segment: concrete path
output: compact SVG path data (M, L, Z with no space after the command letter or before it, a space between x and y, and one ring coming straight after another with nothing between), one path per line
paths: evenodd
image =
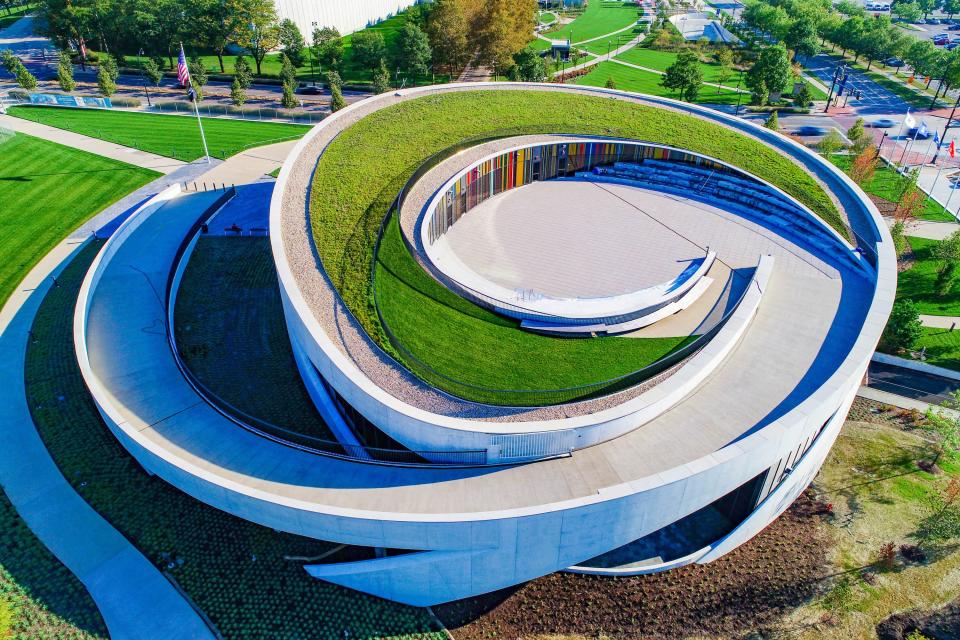
M68 238L46 256L30 273L0 312L0 357L5 364L0 370L0 429L5 445L0 448L0 480L7 495L30 529L85 586L100 610L111 636L118 639L213 639L213 635L198 615L172 585L141 553L78 495L62 475L35 429L26 400L23 373L29 330L42 300L51 285L51 276L61 272L84 243Z
M905 234L909 236L917 237L935 240L940 240L945 238L960 230L960 223L946 222L936 222L921 220L917 220L906 225ZM887 220L892 227L893 222L892 218Z
M634 22L618 30L596 37L572 43L574 46L586 44L611 37L621 33L635 29L637 26Z
M298 141L294 140L254 148L235 155L222 162L212 165L210 169L199 176L196 180L212 184L238 185L252 183L262 179L270 173L280 167Z
M562 75L566 75L598 64L609 59L610 60L640 44L643 40L645 36L641 35L626 44L610 52L609 55L598 55L587 53L592 57L585 62L570 68L554 72L552 76L557 77Z
M954 417L960 417L960 413L954 410L941 407L888 392L864 386L860 386L857 396L903 409L914 409L923 412L932 407L933 407L947 415Z
M952 316L945 316L925 315L921 314L920 319L923 325L928 327L937 328L950 329L960 327L960 317Z
M0 114L0 126L22 133L141 167L168 174L179 169L188 163L76 133L4 114Z

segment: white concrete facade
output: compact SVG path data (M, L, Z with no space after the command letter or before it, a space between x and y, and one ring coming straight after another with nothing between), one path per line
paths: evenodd
M390 17L417 3L419 0L276 0L276 6L280 19L289 18L295 22L309 44L314 28L334 27L343 35L357 31Z
M607 90L521 84L526 89L599 95L678 110L737 129L783 152L814 174L843 206L870 264L865 263L847 246L836 256L776 240L791 249L761 260L743 301L724 331L736 332L725 340L719 335L696 355L723 366L685 367L662 384L609 409L569 418L522 421L469 419L428 410L390 394L344 353L324 329L305 293L312 272L297 261L291 232L298 175L312 175L327 129L350 123L350 117L424 95L467 90L511 90L519 85L429 87L376 97L335 114L301 141L281 171L271 208L271 234L287 324L300 368L313 367L340 395L371 422L411 448L502 447L506 436L579 434L572 455L525 464L480 468L390 467L324 457L255 436L205 404L177 374L164 338L140 331L166 315L145 278L124 276L133 265L160 278L191 226L190 217L153 219L160 206L144 206L108 243L83 284L75 318L75 343L84 378L110 430L144 467L195 498L243 518L284 531L342 543L414 551L407 554L353 563L306 567L317 578L409 604L429 605L491 591L573 566L668 526L754 480L757 490L748 509L725 536L706 547L666 561L659 569L715 559L756 535L808 485L832 446L890 311L897 283L892 242L875 206L842 173L790 139L719 113L674 101ZM739 226L760 237L774 229L742 219ZM718 258L747 260L728 248L717 247ZM689 220L697 221L711 213L690 207ZM163 379L163 390L147 383Z

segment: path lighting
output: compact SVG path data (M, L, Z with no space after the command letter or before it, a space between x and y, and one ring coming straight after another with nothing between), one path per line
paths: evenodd
M140 48L137 55L138 65L140 76L143 86L146 98L148 103L148 107L152 107L152 105L143 70L143 65L140 57L144 55L144 48Z

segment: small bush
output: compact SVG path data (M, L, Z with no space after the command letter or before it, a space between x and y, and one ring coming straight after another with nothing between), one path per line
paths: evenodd
M908 561L916 563L921 563L926 561L926 554L918 545L904 544L899 546L899 551L902 557L903 557Z

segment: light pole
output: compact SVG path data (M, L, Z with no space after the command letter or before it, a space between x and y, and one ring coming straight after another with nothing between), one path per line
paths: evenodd
M152 105L145 78L141 58L144 54L144 50L140 48L137 55L138 59L138 65L140 76L143 86L145 94L148 104L148 108L153 106Z
M741 84L743 77L743 70L741 69L739 74L737 86L737 94L738 98L735 112L735 116L739 116L739 111L742 97L742 93L740 90Z
M309 56L311 68L311 74L313 78L313 85L316 86L317 82L317 76L314 64L314 60L313 58L314 52L314 48L312 45L309 49ZM317 22L312 22L312 26L315 32L317 26ZM315 41L314 44L315 47Z
M878 147L875 159L879 158L883 147L883 145L886 140L888 136L888 132L883 132L883 133L880 144Z

